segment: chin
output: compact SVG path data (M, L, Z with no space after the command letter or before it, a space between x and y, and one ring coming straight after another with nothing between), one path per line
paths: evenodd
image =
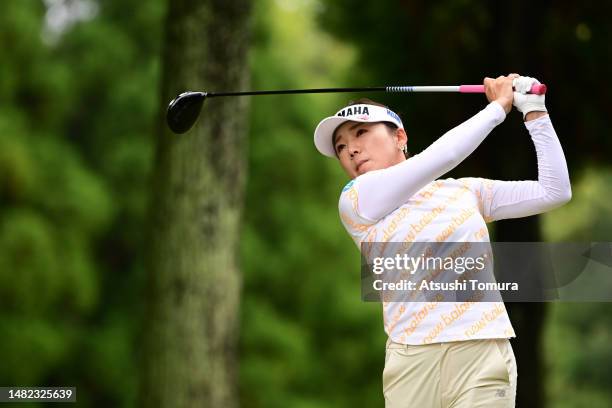
M367 163L362 166L359 169L359 170L355 172L359 175L362 175L366 173L377 169L375 166L370 163Z

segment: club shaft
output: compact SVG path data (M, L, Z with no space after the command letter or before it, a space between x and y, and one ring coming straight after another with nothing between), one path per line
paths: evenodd
M284 94L295 94L318 93L339 93L362 92L391 92L395 93L404 92L459 92L459 86L381 86L379 87L364 87L342 88L322 88L300 89L278 90L247 91L237 92L210 92L205 95L208 97L237 96L271 95Z
M383 92L387 90L387 87L357 87L355 88L324 88L302 89L274 90L253 91L231 92L210 92L206 93L206 97L236 96L272 95L283 94L295 94L318 93L337 93L360 92Z
M456 86L396 86L364 87L342 88L322 88L300 89L278 90L249 91L235 92L207 92L206 97L239 96L244 96L267 95L290 94L323 93L339 93L362 92L385 92L394 93L417 92L426 92L433 93L448 92L471 93L485 93L484 85L460 85ZM544 84L533 85L530 93L535 94L546 94L546 87Z
M390 86L385 90L388 92L430 92L434 93L439 92L460 92L460 86Z

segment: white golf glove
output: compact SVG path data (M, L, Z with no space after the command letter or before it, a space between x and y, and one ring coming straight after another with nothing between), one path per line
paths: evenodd
M517 110L523 113L523 118L525 118L528 113L534 111L548 112L545 106L545 95L527 94L534 84L541 84L538 80L531 77L521 76L513 79L513 86L515 90L513 97L513 104Z

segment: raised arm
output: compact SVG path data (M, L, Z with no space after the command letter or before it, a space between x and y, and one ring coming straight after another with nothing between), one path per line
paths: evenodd
M533 141L536 151L538 167L538 181L506 181L479 179L466 179L480 198L484 218L488 222L503 219L524 217L545 212L555 208L569 201L572 195L570 181L567 166L561 145L549 117L545 114L531 115L539 118L525 122Z
M539 83L536 79L528 77L519 77L514 79L514 84L516 91L513 104L522 113L525 120L525 125L530 134L536 150L538 169L538 181L504 181L477 179L472 179L471 185L476 188L477 195L480 197L483 214L487 222L502 219L523 217L538 214L555 208L569 201L572 195L569 175L562 147L546 110L544 95L531 95L526 93L534 84Z
M447 132L434 143L420 153L394 166L384 169L369 172L355 179L355 186L359 194L358 209L361 217L371 221L375 221L383 217L405 203L409 198L426 185L454 168L472 153L491 131L495 127L503 121L506 115L504 110L498 102L491 102L487 107L468 120Z
M360 217L367 221L375 222L400 206L419 190L455 167L470 155L494 128L502 122L512 107L513 95L512 84L513 76L494 79L486 78L484 82L489 105L474 116L446 133L422 152L396 165L384 169L369 172L357 178L354 183L358 198L356 209Z

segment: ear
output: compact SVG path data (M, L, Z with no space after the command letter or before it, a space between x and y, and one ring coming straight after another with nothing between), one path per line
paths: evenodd
M396 134L396 141L398 145L406 145L408 141L408 137L407 134L404 129L400 128L398 128Z

